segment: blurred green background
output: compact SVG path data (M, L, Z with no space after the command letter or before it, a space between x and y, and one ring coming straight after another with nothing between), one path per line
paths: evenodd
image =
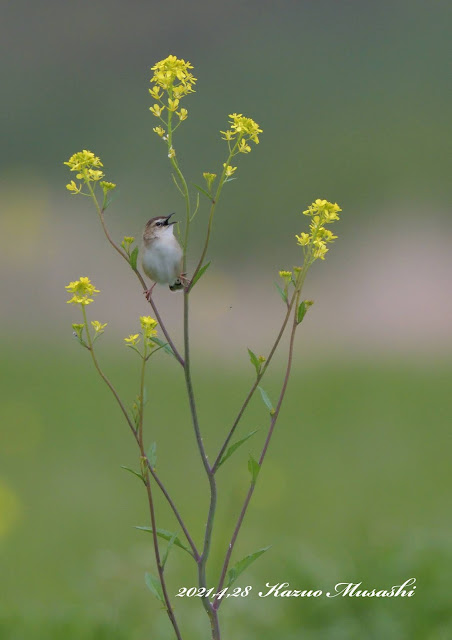
M450 596L451 536L450 487L451 274L450 47L451 4L446 2L209 2L28 2L2 3L0 34L3 103L0 206L2 287L0 491L0 638L10 640L131 640L172 638L166 618L144 585L143 572L153 569L151 540L132 526L148 524L145 496L139 483L119 466L137 466L136 450L117 409L70 332L78 311L65 305L65 283L87 274L102 292L90 310L91 317L110 324L98 350L105 368L128 401L136 395L137 361L121 344L148 308L135 281L107 246L89 202L69 195L64 188L70 177L62 163L74 152L86 147L102 157L108 179L119 184L118 195L107 216L114 237L139 234L149 216L183 210L150 112L149 66L172 53L193 62L198 91L187 99L189 118L178 133L176 150L190 182L199 182L202 171L218 171L226 151L218 133L232 111L252 116L264 129L260 145L240 161L237 180L226 186L218 209L210 255L215 260L193 295L194 377L206 445L212 458L252 379L245 347L266 353L283 311L273 283L278 270L301 262L293 235L306 227L300 212L317 196L339 202L344 212L334 231L340 236L325 262L312 269L305 293L316 300L298 336L296 363L284 409L236 550L236 559L270 543L272 547L239 581L254 586L251 596L222 605L224 638L363 640L448 640L452 635ZM199 541L208 493L189 426L182 375L165 354L156 359L148 380L148 438L158 442L159 470ZM246 415L240 433L262 428L219 473L221 501L213 550L212 586L248 482L247 452L257 455L264 437L266 410L257 398ZM261 600L254 595L268 583L288 581L294 589L332 589L337 582L362 582L366 588L387 588L416 576L418 593L412 599ZM182 598L176 605L187 638L208 638L205 615L199 602ZM161 289L156 293L160 310L180 345L181 297ZM176 548L168 564L171 592L195 582L191 564ZM272 397L277 395L284 367L285 344L264 385ZM194 225L192 262L202 238L207 211L202 207ZM162 528L176 527L161 500L157 508Z

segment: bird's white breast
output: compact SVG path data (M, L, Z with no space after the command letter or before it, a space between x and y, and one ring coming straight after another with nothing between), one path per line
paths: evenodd
M142 264L144 272L155 282L162 284L166 284L173 285L181 273L182 250L173 234L167 236L169 237L164 236L153 240L149 246L143 248L142 259Z

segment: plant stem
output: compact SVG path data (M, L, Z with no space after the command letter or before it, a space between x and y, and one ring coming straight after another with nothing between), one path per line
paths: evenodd
M82 310L88 344L88 349L91 355L96 370L107 385L113 394L127 422L135 437L137 437L137 431L127 411L114 386L103 372L98 362L94 351L93 344L90 333L86 314L85 305L81 304Z
M292 364L294 343L297 326L297 309L301 291L301 287L296 293L295 302L295 309L293 315L293 321L289 345L288 361L285 376L276 408L271 420L270 425L264 445L258 462L261 468L274 430L274 429L288 385ZM254 492L256 483L252 481L239 516L230 542L228 546L218 586L216 590L218 593L223 587L233 549L246 513L249 503ZM222 600L215 599L213 603L214 610L218 610Z
M296 286L290 302L281 327L275 341L265 362L243 403L225 440L218 454L212 467L213 472L216 473L221 460L232 437L245 411L259 384L267 370L272 359L283 336L294 305L298 295L301 291L307 273L307 269L303 268L299 275L296 282Z
M86 312L82 304L82 309L88 343L88 347L94 364L97 371L109 388L113 394L133 434L138 445L139 445L139 437L138 432L115 388L102 370L98 362L94 349L87 322ZM199 553L178 510L165 487L155 471L151 466L146 454L145 457L146 463L149 471L164 495L181 527L188 542L192 549L195 560L199 559Z
M209 216L206 237L200 259L191 278L191 282L186 289L187 292L190 292L192 288L192 284L195 278L203 264L208 248L212 226L214 213L221 194L222 189L224 185L226 172L226 168L229 164L233 156L241 138L239 138L230 153L224 166L214 198L212 200Z
M163 322L156 306L151 296L149 302L154 312L156 319L164 334L166 339L172 350L177 360L182 367L185 365L184 360L175 346ZM140 272L136 269L133 269L142 286L145 291L146 289L146 284Z
M206 574L206 565L210 550L212 532L217 500L217 490L214 475L210 467L201 434L198 419L191 374L190 350L189 337L189 294L186 290L184 293L184 346L185 366L184 368L187 392L192 420L199 452L208 479L210 491L210 503L205 532L203 550L198 562L198 572L199 586L207 589ZM203 597L202 602L211 622L212 632L218 633L214 638L219 638L219 629L216 613L213 609L212 605L207 597Z
M191 416L197 444L203 465L208 479L210 492L210 500L205 532L202 554L197 557L199 586L207 590L206 573L206 565L210 550L212 532L217 500L217 493L216 482L209 463L203 442L199 424L191 372L189 326L189 287L185 287L184 292L184 314L183 321L184 343L184 373ZM175 158L173 157L171 162L183 186L183 190L186 207L186 222L183 246L183 272L186 270L190 220L190 202L188 186ZM218 617L207 597L202 597L202 603L210 620L213 638L220 640L220 635ZM171 118L168 120L168 145L171 149L172 143Z
M162 482L155 471L152 467L149 460L145 455L146 463L150 473L161 490L172 510L183 531L184 534L193 552L194 559L198 562L200 555L194 542L191 536L188 531L186 526L177 508L171 498Z
M167 613L173 627L178 640L182 639L174 614L168 594L164 576L164 567L162 566L158 542L157 529L155 511L149 474L149 471L146 465L144 476L149 506L151 521L154 551L157 569ZM140 404L139 423L137 435L138 435L138 442L142 459L147 459L144 448L143 437L144 397L144 383L146 363L147 349L146 337L143 336L144 343L142 361L140 380Z

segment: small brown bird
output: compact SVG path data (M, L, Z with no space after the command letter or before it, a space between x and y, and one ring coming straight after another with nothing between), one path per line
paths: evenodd
M173 232L173 226L175 222L168 222L174 213L167 216L158 216L149 220L144 228L143 237L142 266L145 273L154 283L145 293L147 299L150 299L155 283L168 284L172 291L183 289L185 278L181 272L183 252Z

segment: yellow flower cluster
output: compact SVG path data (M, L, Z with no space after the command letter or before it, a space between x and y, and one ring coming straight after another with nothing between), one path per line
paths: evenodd
M99 167L103 167L102 160L89 150L83 150L72 155L67 162L63 162L73 171L77 171L76 180L82 180L87 183L100 181L100 185L105 194L116 187L116 184L110 182L101 181L104 176L105 175ZM73 194L81 193L82 185L77 185L73 179L65 187Z
M125 248L126 254L130 256L131 245L135 242L135 238L130 236L125 236L121 242L121 246L124 250Z
M257 145L259 142L258 134L262 133L262 131L257 123L252 119L239 114L234 113L229 115L230 121L229 120L230 128L226 131L220 131L223 135L223 139L229 141L238 141L237 152L244 153L250 153L251 147L246 143L251 140Z
M93 302L92 296L100 292L90 281L89 277L80 277L80 279L69 284L70 285L65 286L69 293L73 293L73 297L66 302L69 304L76 304L87 305Z
M111 190L115 188L116 188L116 184L111 182L103 181L102 181L99 183L101 188L103 189L104 193L106 193Z
M91 321L91 325L93 326L95 333L99 335L104 332L104 330L108 323L105 323L103 324L98 321Z
M318 215L322 217L324 222L327 223L335 221L340 219L338 213L343 210L335 203L334 204L323 199L318 199L307 208L302 214L312 216Z
M155 89L159 87L168 92L172 89L174 97L180 98L194 91L193 87L196 82L196 80L189 70L194 68L191 64L170 54L167 58L156 63L151 69L154 73L151 82L156 84Z
M279 275L286 283L290 283L292 279L292 272L290 271L279 271Z
M194 86L197 80L189 70L194 68L190 63L171 54L167 58L156 63L151 69L154 73L150 82L154 84L149 90L151 96L157 101L150 109L154 116L162 119L162 115L165 109L172 113L175 112L179 117L180 123L188 118L188 111L184 107L178 110L181 99L194 91ZM164 138L165 134L165 130L160 126L153 129L160 137ZM163 99L165 91L168 94L165 103Z
M158 322L150 316L140 316L141 333L144 339L146 345L151 348L155 346L155 344L152 339L157 336L157 332L156 327L158 326ZM127 346L134 347L140 342L140 334L132 334L123 339Z
M208 172L203 172L203 176L207 184L207 186L210 192L211 187L217 176L217 174Z
M156 320L149 316L140 316L140 322L142 330L142 333L145 338L152 338L156 336L157 332L156 328L158 324Z
M67 162L63 163L69 167L71 171L80 171L85 168L102 167L103 165L99 157L95 156L95 154L87 150L83 150L72 155Z
M74 331L74 336L76 336L79 340L81 342L83 338L82 337L83 330L86 326L82 323L72 323L72 327Z
M310 233L303 232L295 236L300 246L302 246L308 261L314 260L319 258L324 260L328 249L327 244L333 242L337 237L330 230L325 228L324 225L328 224L340 219L338 214L342 209L335 203L328 202L327 200L318 199L309 206L307 210L303 211L303 214L311 216Z

